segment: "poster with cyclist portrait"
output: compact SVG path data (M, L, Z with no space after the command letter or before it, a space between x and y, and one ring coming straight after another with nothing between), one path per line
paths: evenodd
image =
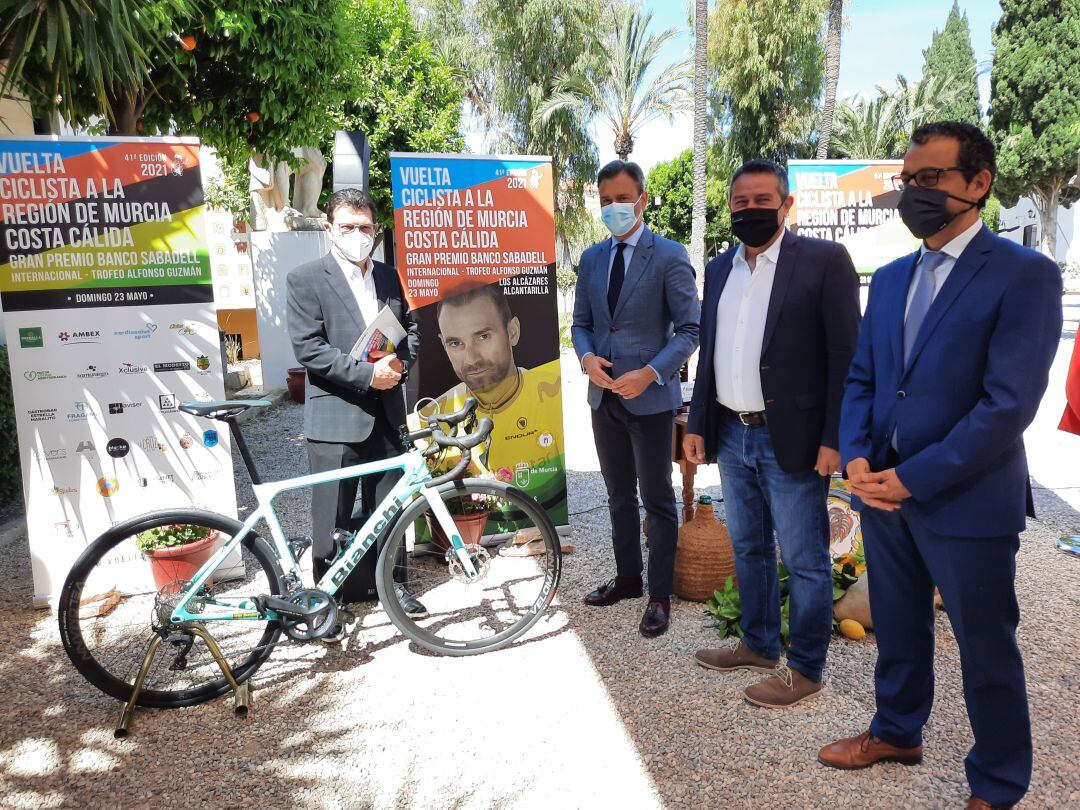
M197 140L172 138L0 137L0 295L9 352L36 606L44 606L58 594L71 563L86 545L118 522L153 509L195 507L236 515L235 495L227 430L177 411L183 400L224 399L222 360L203 221L203 201ZM137 553L116 556L116 587L120 590L150 582L149 564Z
M395 213L395 257L403 289L421 329L416 392L410 405L425 415L437 409L444 413L459 409L470 396L479 401L477 417L490 417L494 425L489 439L474 455L473 475L489 475L523 489L541 503L557 527L568 524L559 353L552 176L550 157L393 153L391 159ZM512 532L520 528L520 516L492 512L484 534ZM409 418L415 428L421 427L415 414ZM454 458L447 458L442 466L452 467Z

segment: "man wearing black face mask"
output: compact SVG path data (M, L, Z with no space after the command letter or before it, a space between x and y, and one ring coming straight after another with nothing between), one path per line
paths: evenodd
M790 579L790 637L787 665L744 691L747 701L767 707L787 707L819 694L832 623L832 584L826 499L831 474L840 469L838 434L843 383L859 331L858 277L845 247L836 243L793 235L782 226L792 203L785 170L771 161L751 160L734 173L730 194L732 229L742 244L714 259L706 268L701 324L701 354L683 450L694 464L717 460L721 470L728 526L733 545L743 613L740 622L746 636L734 648L701 650L694 656L701 667L724 672L738 670L773 673L779 662L781 617L774 528Z
M876 271L856 352L846 384L840 435L842 455L861 514L878 657L875 675L877 710L867 731L856 737L836 741L819 751L820 762L838 768L863 768L880 761L920 762L922 755L922 729L930 714L934 685L933 587L939 587L959 647L965 699L976 743L964 762L971 791L968 810L1013 806L1024 794L1031 778L1032 746L1023 666L1015 635L1019 614L1014 585L1016 553L1031 497L1022 434L1037 412L1062 330L1062 275L1050 259L992 234L980 221L979 211L990 193L995 173L994 145L975 125L940 121L916 128L896 185L903 190L898 207L905 225L924 242L919 250Z

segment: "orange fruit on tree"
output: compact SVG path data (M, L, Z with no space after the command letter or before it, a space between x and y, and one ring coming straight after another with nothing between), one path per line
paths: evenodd
M181 47L186 51L193 51L196 46L196 39L193 35L189 34L181 37L180 39Z

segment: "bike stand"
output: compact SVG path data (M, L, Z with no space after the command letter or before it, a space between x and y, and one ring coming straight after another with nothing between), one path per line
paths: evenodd
M249 712L251 697L250 681L245 681L242 685L236 682L231 669L214 638L205 628L198 625L190 625L185 628L203 640L220 669L234 691L234 713L239 716L244 716ZM118 739L126 738L129 734L130 726L136 704L142 690L146 676L162 641L161 635L155 635L149 644L141 666L135 681L131 696L123 708L118 725L114 732L114 737Z

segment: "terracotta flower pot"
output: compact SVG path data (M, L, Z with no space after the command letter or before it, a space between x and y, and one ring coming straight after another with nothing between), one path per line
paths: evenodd
M451 516L465 545L479 545L490 512L486 511L462 515L453 513ZM429 513L426 517L433 541L436 547L445 552L451 547L449 539L439 524L438 524Z
M305 391L306 369L302 367L296 367L288 369L287 385L290 396L294 402L301 404L305 403Z
M171 548L146 550L143 553L149 560L156 586L159 590L176 581L185 581L191 579L208 559L224 544L219 531L213 531L210 535L200 540ZM206 584L213 585L213 578L209 578Z

